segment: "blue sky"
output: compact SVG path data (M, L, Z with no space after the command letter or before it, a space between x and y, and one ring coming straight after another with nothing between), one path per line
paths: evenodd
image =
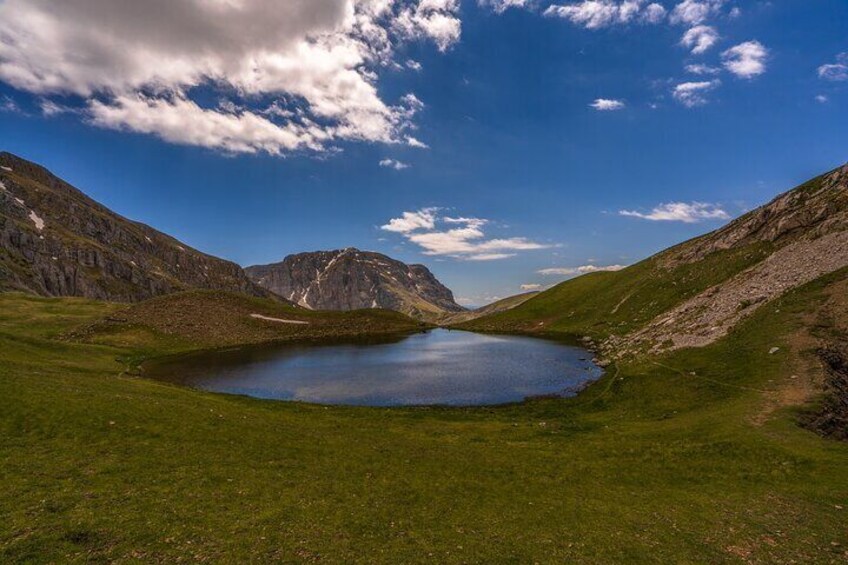
M848 161L848 3L842 0L721 1L597 1L311 0L235 2L208 0L165 1L145 15L104 0L0 0L0 147L44 164L115 211L163 230L204 251L245 265L276 261L290 253L354 246L425 264L466 303L479 304L538 285L543 287L589 270L630 264L670 245L712 229L810 177Z

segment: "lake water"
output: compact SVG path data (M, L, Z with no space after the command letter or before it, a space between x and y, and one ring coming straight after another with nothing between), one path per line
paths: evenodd
M592 355L584 349L549 340L517 336L496 336L437 329L388 342L363 342L327 345L291 345L221 351L187 356L146 366L146 376L204 390L263 398L324 404L386 406L421 405L490 405L517 402L533 396L567 396L573 394L588 382L600 378L602 371L591 362Z

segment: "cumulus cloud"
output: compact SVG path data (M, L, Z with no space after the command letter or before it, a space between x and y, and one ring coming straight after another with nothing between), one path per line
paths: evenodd
M723 63L726 69L738 77L748 79L755 77L764 73L766 69L766 61L768 57L768 50L759 41L748 41L735 46L723 52L722 55Z
M717 79L710 81L692 82L688 82L676 85L672 92L673 98L686 107L691 108L702 106L708 103L707 93L721 85L721 81Z
M406 169L411 166L406 163L404 163L398 160L387 158L379 161L379 167L390 168L398 171Z
M0 79L19 89L47 97L72 93L85 101L78 109L95 125L153 134L168 141L236 152L263 152L278 154L300 149L321 150L336 141L351 140L403 144L419 107L407 100L385 101L376 88L379 71L392 65L397 45L407 41L428 40L444 51L460 38L459 6L457 0L290 0L282 4L273 0L150 0L144 3L103 0L8 0L0 3ZM195 92L203 89L239 99L232 107L204 106Z
M681 44L688 49L694 54L702 54L709 50L718 41L719 36L715 28L704 25L698 25L686 31L681 40Z
M820 103L823 104L827 103L830 99L825 95L815 95L815 100Z
M631 23L648 23L655 24L661 22L666 16L666 9L659 3L649 3L645 0L626 0L622 1L608 0L584 0L578 3L569 5L551 5L544 12L544 16L563 18L588 29L598 29L615 25L623 25Z
M462 260L475 261L487 261L504 259L515 256L517 252L547 248L552 246L535 242L525 237L499 238L487 238L484 228L491 222L483 218L439 216L439 208L430 207L413 212L404 212L401 217L392 219L380 229L400 234L409 241L420 247L425 255L438 256L447 256Z
M597 266L592 264L575 267L548 268L537 271L539 274L547 276L570 276L586 274L596 272L607 272L618 271L626 268L628 266L621 265Z
M408 234L420 229L427 230L431 230L435 229L436 215L439 209L435 207L430 207L419 210L415 212L403 212L402 217L392 219L386 224L380 227L383 230L403 234Z
M729 214L718 205L699 202L686 203L682 202L674 202L662 204L647 213L624 210L620 211L619 215L654 221L664 221L690 223L697 223L706 220L725 220L730 218Z
M620 110L625 108L625 102L621 100L599 98L589 105L596 110L601 111L615 111Z
M693 26L701 24L720 11L726 0L685 0L676 5L670 16L671 23Z
M481 6L488 7L499 14L504 12L510 8L520 8L527 7L531 1L528 0L478 0L478 4Z
M848 52L838 54L834 63L825 64L819 67L817 71L818 75L821 79L832 81L848 81Z

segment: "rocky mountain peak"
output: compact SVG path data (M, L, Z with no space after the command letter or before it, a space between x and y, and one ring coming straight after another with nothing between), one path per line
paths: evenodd
M282 262L248 267L246 272L257 284L304 307L325 310L350 310L372 308L382 308L398 311L424 319L434 320L448 313L459 312L465 310L455 302L452 292L439 282L424 265L408 265L382 254L364 251L350 247L344 249L303 253L288 256Z

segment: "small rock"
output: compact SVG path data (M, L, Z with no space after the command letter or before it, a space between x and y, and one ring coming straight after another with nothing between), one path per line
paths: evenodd
M772 355L780 351L780 348L778 347L774 347L769 350L769 355Z

